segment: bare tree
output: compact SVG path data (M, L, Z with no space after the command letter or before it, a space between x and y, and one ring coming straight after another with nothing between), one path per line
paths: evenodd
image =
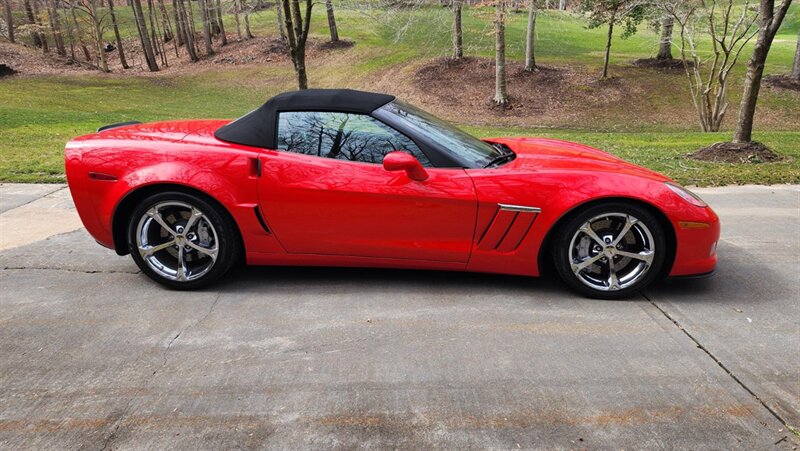
M58 10L58 3L54 0L45 0L50 25L57 53L62 56L66 56L66 50L62 33L60 16Z
M160 70L156 61L154 52L142 9L141 0L131 0L132 5L134 12L134 17L137 29L144 54L146 63L150 71L154 72Z
M659 50L655 59L662 60L673 60L672 49L672 37L674 26L674 18L671 14L667 13L662 18L660 34Z
M241 41L243 38L241 28L240 15L241 11L241 7L240 0L234 0L234 18L236 27L237 37L237 41Z
M32 2L31 0L23 0L23 4L25 11L26 17L29 23L33 25L38 25L35 13L34 12ZM30 33L33 44L36 47L42 47L42 44L39 33L38 28L34 27Z
M282 4L279 0L276 4L277 14L277 18L279 33L280 40L285 43L287 42L286 27L283 17L283 8Z
M213 55L214 51L212 45L212 36L210 14L208 4L207 2L214 0L198 0L198 4L202 18L202 27L203 39L205 46L206 55Z
M190 61L195 62L199 60L191 27L189 23L189 17L186 11L184 0L173 0L173 7L178 11L178 19L176 22L176 30L183 41L185 48L190 59Z
M5 19L7 30L8 38L11 43L15 43L14 26L13 15L11 5L11 0L4 0L5 8L4 6L5 12Z
M607 32L602 75L601 79L607 79L613 35L615 25L620 24L624 27L622 38L627 38L636 33L638 24L643 20L646 9L644 0L581 0L580 10L588 15L589 23L589 28L595 28L605 24L607 28Z
M41 19L39 6L38 5L38 0L30 0L28 4L29 4L32 11L33 19L32 23L37 25L36 30L36 34L38 34L38 41L42 49L43 53L49 53L49 46L47 36L44 31L45 29ZM37 41L34 40L35 44Z
M793 68L790 74L790 78L799 82L800 82L800 32L798 32L798 39L793 64Z
M184 45L183 30L181 29L182 23L179 9L176 0L172 0L172 7L173 17L175 25L174 32L175 30L175 36L176 46L180 46Z
M116 44L121 64L124 69L129 69L130 67L127 62L124 51L123 44L120 34L117 21L113 0L108 0L108 4L109 12L115 37Z
M170 20L168 12L163 0L158 0L156 1L160 15L162 31L163 42L166 43L172 41L174 38L173 28Z
M325 0L328 21L331 39L331 42L338 42L339 40L338 32L333 7L332 0Z
M535 30L537 14L536 4L536 0L528 0L529 3L528 8L528 17L526 34L525 71L532 72L537 70L535 59Z
M239 0L241 5L243 6L244 13L245 31L245 38L250 39L254 37L251 31L249 18L250 12L250 8L246 1L247 0ZM278 9L280 12L280 7Z
M504 106L508 104L508 97L506 92L505 39L506 0L496 0L494 24L495 32L495 94L493 100L495 104Z
M282 0L283 14L290 54L297 76L299 89L308 89L307 75L305 63L305 56L306 44L310 25L313 2L312 0L305 0L305 15L301 14L300 5L300 0Z
M453 16L453 58L458 59L463 58L463 41L462 18L462 14L463 0L453 0L452 4Z
M77 33L78 41L83 52L86 62L91 62L92 58L87 46L84 40L83 31L77 18L76 9L76 2L69 2L69 9L72 18L75 31ZM73 43L72 38L69 42Z
M753 123L757 101L766 60L774 38L784 18L792 0L784 0L775 12L775 0L761 0L759 9L760 23L757 37L753 52L747 64L747 70L736 128L733 139L734 143L741 143L750 142L752 138Z
M223 46L227 45L227 37L225 31L223 19L223 13L222 9L221 0L216 0L216 5L217 27L218 25L221 40L220 41L220 45ZM210 0L208 1L214 1Z
M680 27L680 55L689 83L691 99L696 109L702 131L718 131L728 106L727 92L730 73L737 63L740 53L757 31L752 31L753 25L759 16L750 11L748 0L738 8L734 8L736 0L709 0L710 3L685 5L681 3L663 5L671 13ZM698 26L702 33L707 33L711 38L710 64L707 68L704 62L708 60L698 56L698 49L694 38Z

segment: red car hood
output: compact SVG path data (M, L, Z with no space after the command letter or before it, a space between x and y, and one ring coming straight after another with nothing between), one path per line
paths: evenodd
M542 171L557 171L572 170L594 172L609 172L620 173L644 177L660 181L669 181L670 179L656 172L626 161L601 150L582 144L562 140L543 138L493 138L486 141L507 144L517 155L514 161L502 167L510 169Z

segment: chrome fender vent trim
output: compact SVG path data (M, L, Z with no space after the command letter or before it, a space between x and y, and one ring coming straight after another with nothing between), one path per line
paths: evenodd
M533 224L541 209L537 207L503 204L498 204L498 209L488 227L487 227L478 243L477 248L484 251L495 250L502 252L510 252L516 250L527 235Z

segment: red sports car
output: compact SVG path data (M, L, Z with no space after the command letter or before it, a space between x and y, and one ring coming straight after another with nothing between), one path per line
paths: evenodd
M717 216L701 199L664 176L585 145L551 139L499 138L480 140L423 111L388 95L348 90L307 90L280 94L236 121L204 120L115 124L69 142L66 147L66 173L75 204L86 229L98 242L122 255L130 253L143 273L170 288L195 289L217 280L242 259L253 265L303 265L381 267L484 272L537 276L550 263L569 287L592 298L617 298L631 295L664 276L704 275L714 271L720 226Z

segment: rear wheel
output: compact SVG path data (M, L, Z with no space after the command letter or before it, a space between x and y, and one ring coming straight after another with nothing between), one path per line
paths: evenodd
M206 286L223 276L237 259L240 252L235 223L221 208L198 196L180 192L165 192L148 197L139 204L131 218L128 228L128 244L132 257L142 271L152 279L168 287L176 289L194 289Z
M659 222L649 211L635 205L609 202L592 207L578 214L568 222L556 240L554 252L555 264L560 276L571 289L590 297L608 299L623 298L642 290L658 278L663 266L667 249L663 228Z

